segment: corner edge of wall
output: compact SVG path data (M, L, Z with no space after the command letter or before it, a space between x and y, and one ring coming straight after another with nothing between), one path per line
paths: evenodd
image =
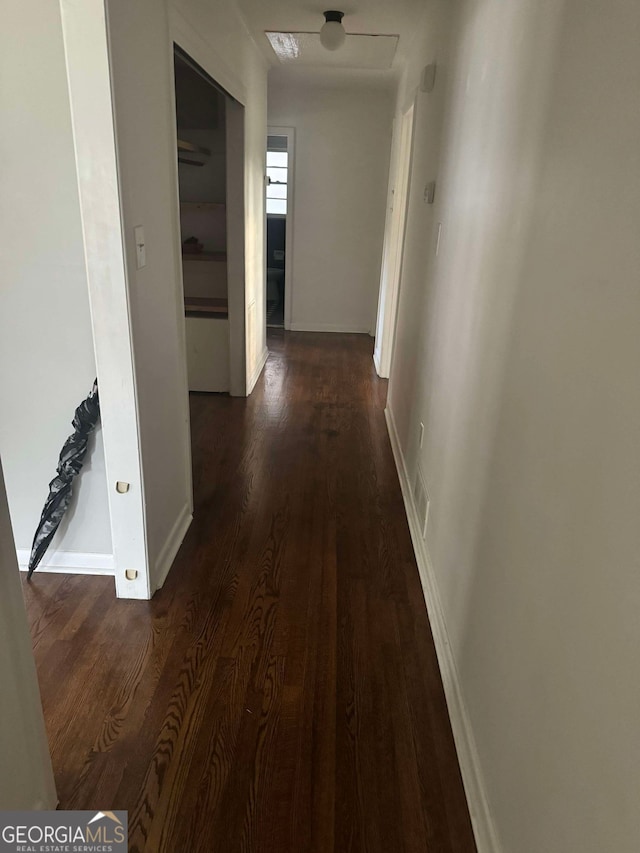
M248 378L247 387L247 397L252 393L265 365L269 355L269 351L266 345L263 351L257 361L254 369L252 373Z

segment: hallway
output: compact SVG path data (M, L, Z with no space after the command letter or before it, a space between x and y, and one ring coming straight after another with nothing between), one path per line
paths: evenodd
M61 808L128 809L131 851L246 853L401 853L475 850L437 663L383 413L387 383L376 378L369 336L273 332L269 338L270 359L250 399L192 394L195 518L164 587L150 602L115 600L112 578L39 575L25 591Z

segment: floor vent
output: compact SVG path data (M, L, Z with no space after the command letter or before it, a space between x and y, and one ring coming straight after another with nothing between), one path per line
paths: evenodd
M422 472L419 466L418 467L414 487L414 497L417 516L421 526L422 537L425 538L426 536L430 502L429 497Z

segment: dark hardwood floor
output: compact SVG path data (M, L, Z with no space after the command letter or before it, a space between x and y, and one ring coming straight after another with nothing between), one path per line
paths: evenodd
M468 853L475 848L435 654L383 414L387 383L375 377L368 336L273 332L269 340L271 355L253 396L247 400L211 395L192 395L195 519L163 589L149 602L117 601L111 579L39 574L25 590L61 808L128 809L131 851L154 853L361 853Z

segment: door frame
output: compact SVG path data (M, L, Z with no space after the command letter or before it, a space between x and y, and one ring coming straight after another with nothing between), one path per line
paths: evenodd
M245 260L245 108L210 72L208 68L193 57L182 41L184 37L180 31L171 37L170 61L173 81L175 54L179 56L214 89L223 97L225 112L225 147L226 165L225 169L226 201L228 322L230 340L229 349L229 392L231 396L247 396L248 381L247 372L247 350ZM174 161L175 202L173 206L175 235L178 257L176 276L178 283L180 328L184 354L185 387L188 388L183 269L181 257L180 193L178 164ZM175 86L170 86L172 114L176 115L176 99ZM173 123L171 143L175 151L177 145L177 126ZM186 413L189 418L189 396L187 392L186 399ZM191 443L189 442L189 469L191 472Z
M287 186L287 212L285 216L285 286L284 325L285 330L291 330L293 307L293 258L295 171L295 128L291 126L269 126L267 128L267 136L283 136L287 138L288 167ZM265 224L267 219L266 208L266 177L265 180ZM268 145L268 139L265 149L265 177L266 175L266 152ZM265 306L266 304L266 274L265 276ZM265 243L265 270L267 264Z
M403 261L413 149L416 103L415 97L410 104L394 122L395 151L394 162L389 181L387 211L379 296L374 353L374 363L379 377L389 378L393 351Z
M100 389L101 418L115 573L116 594L118 598L150 599L156 587L154 572L150 564L147 536L146 506L131 315L129 273L121 204L121 191L109 50L107 10L104 3L60 0L69 96L70 100L85 260L97 375ZM116 493L115 484L126 476L128 487L125 493Z

